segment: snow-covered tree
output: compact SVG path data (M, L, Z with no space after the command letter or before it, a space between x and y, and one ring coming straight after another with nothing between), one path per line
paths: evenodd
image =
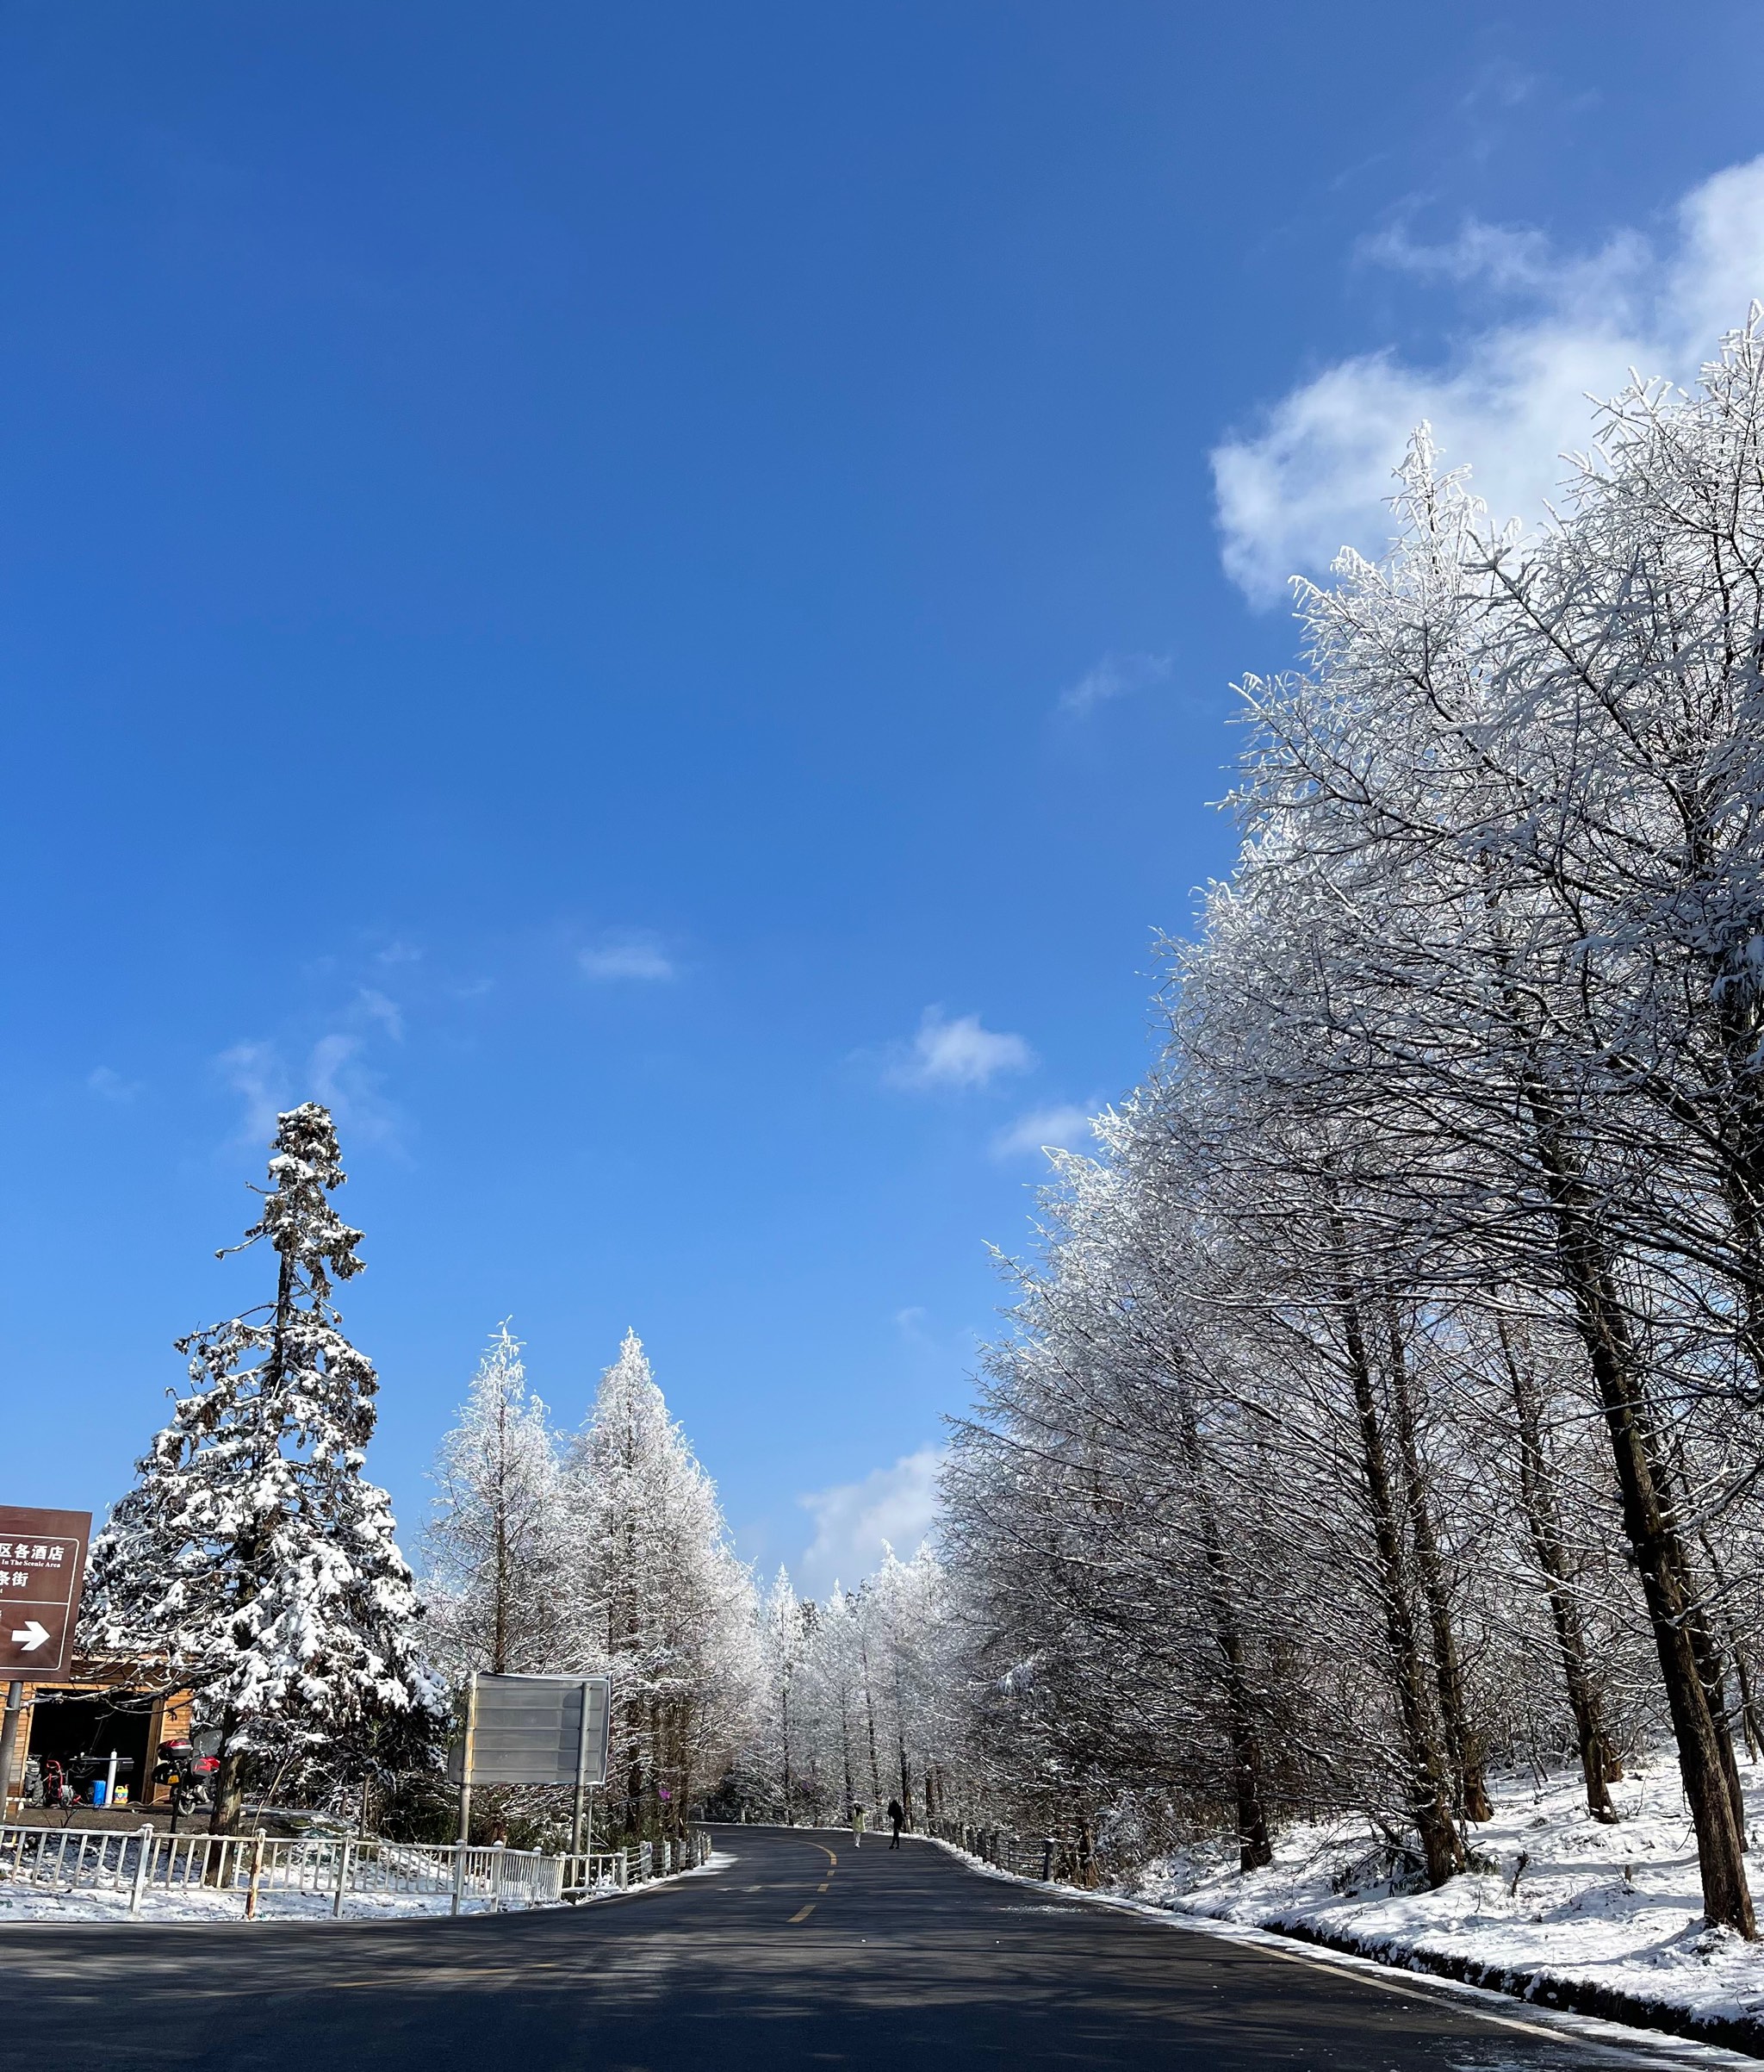
M855 1803L878 1808L898 1798L911 1826L939 1817L941 1784L956 1766L963 1722L961 1652L954 1636L943 1569L927 1546L904 1564L885 1545L884 1563L855 1592L835 1584L824 1601L800 1600L783 1568L759 1610L759 1702L738 1796L751 1811L792 1823L843 1821Z
M374 1741L403 1732L419 1748L438 1733L442 1696L419 1651L417 1593L397 1544L388 1496L363 1473L377 1383L373 1364L343 1335L331 1285L360 1272L359 1232L340 1221L329 1198L345 1181L331 1114L310 1102L279 1117L261 1213L235 1251L267 1238L278 1260L274 1299L178 1342L189 1360L189 1388L138 1466L139 1483L116 1506L93 1546L82 1633L87 1646L163 1660L224 1733L214 1826L220 1832L237 1826L244 1788L305 1760L359 1765Z
M574 1665L564 1658L562 1486L558 1452L543 1401L528 1392L521 1346L504 1322L481 1360L458 1424L443 1440L432 1472L438 1491L425 1541L428 1559L425 1595L433 1634L431 1651L455 1677L474 1670L496 1674L563 1671Z
M1327 588L1301 588L1301 667L1243 687L1253 729L1236 799L1245 837L1235 872L1208 898L1197 941L1171 944L1166 1041L1149 1082L1102 1124L1099 1157L1062 1161L1046 1200L1043 1258L1016 1271L1020 1304L953 1453L943 1532L953 1620L965 1635L963 1789L978 1804L1102 1849L1106 1834L1235 1835L1247 1868L1282 1818L1357 1809L1435 1883L1463 1864L1469 1826L1488 1814L1490 1765L1559 1746L1583 1774L1588 1820L1612 1820L1625 1748L1654 1735L1675 1746L1710 1920L1754 1935L1735 1737L1764 1750L1749 1638L1764 1608L1764 320L1755 311L1689 395L1643 382L1610 404L1551 520L1532 537L1498 528L1419 432L1394 498L1401 536L1380 563L1344 555Z
M671 1416L637 1335L628 1331L618 1359L604 1373L593 1413L570 1449L565 1470L568 1605L581 1660L603 1659L613 1680L613 1714L607 1797L611 1819L628 1833L681 1831L693 1793L712 1787L748 1733L758 1678L755 1601L752 1580L730 1548L714 1487Z
M760 1769L776 1783L778 1808L786 1824L794 1825L809 1785L808 1766L812 1763L812 1716L805 1704L804 1667L809 1653L815 1608L798 1600L786 1571L781 1565L760 1608L758 1662L760 1672L757 1711Z

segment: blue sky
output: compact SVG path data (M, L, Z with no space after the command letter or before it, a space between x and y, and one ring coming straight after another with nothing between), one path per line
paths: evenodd
M8 703L4 930L4 1499L102 1507L119 1493L180 1372L170 1340L266 1293L266 1262L213 1258L243 1227L274 1106L314 1095L336 1105L369 1266L345 1310L385 1384L374 1462L415 1543L427 1462L490 1328L512 1316L539 1391L574 1422L628 1323L641 1331L749 1555L825 1579L921 1519L926 1475L1000 1296L984 1245L1022 1246L1042 1142L1146 1067L1155 930L1186 924L1195 885L1227 865L1230 680L1291 656L1278 576L1381 532L1377 495L1406 424L1422 413L1515 510L1533 505L1596 389L1632 361L1683 375L1764 287L1764 143L1747 67L1708 61L1755 41L1756 10L1715 3L1679 39L1643 9L987 4L785 6L38 4L0 8L0 654Z

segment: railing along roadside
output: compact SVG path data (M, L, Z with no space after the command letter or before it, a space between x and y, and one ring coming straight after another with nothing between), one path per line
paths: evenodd
M464 1901L540 1907L632 1886L709 1860L709 1837L693 1832L683 1842L571 1857L491 1845L424 1845L349 1837L272 1838L264 1835L165 1834L146 1826L134 1833L0 1825L0 1885L51 1894L110 1893L126 1896L127 1912L136 1914L149 1895L185 1895L204 1891L242 1895L246 1919L256 1918L265 1894L295 1894L329 1899L336 1916L348 1896L451 1898L456 1911Z
M1002 1828L956 1821L941 1820L932 1823L929 1832L983 1862L1020 1876L1053 1882L1057 1844L1053 1837L1027 1839Z

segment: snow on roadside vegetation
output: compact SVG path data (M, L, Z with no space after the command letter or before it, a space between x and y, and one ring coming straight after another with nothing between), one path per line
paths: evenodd
M1248 1875L1235 1869L1235 1851L1192 1851L1153 1860L1115 1888L1123 1896L1221 1921L1306 1934L1390 1962L1430 1957L1600 1989L1679 2011L1699 2022L1758 2022L1764 2035L1764 1944L1748 1944L1729 1929L1707 1927L1703 1916L1694 1841L1670 1754L1637 1765L1630 1779L1611 1787L1621 1822L1602 1826L1589 1817L1577 1774L1539 1786L1524 1775L1492 1778L1496 1817L1469 1830L1475 1868L1436 1890L1392 1888L1379 1839L1361 1819L1291 1828L1278 1843L1272 1865ZM1752 1840L1764 1842L1764 1768L1742 1770Z

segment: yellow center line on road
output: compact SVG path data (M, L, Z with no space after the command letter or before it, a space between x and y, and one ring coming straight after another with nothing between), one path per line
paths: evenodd
M815 1909L815 1902L811 1902L792 1917L790 1925L794 1925L806 1920Z
M829 1882L822 1882L817 1888L818 1893L824 1895L829 1888Z

